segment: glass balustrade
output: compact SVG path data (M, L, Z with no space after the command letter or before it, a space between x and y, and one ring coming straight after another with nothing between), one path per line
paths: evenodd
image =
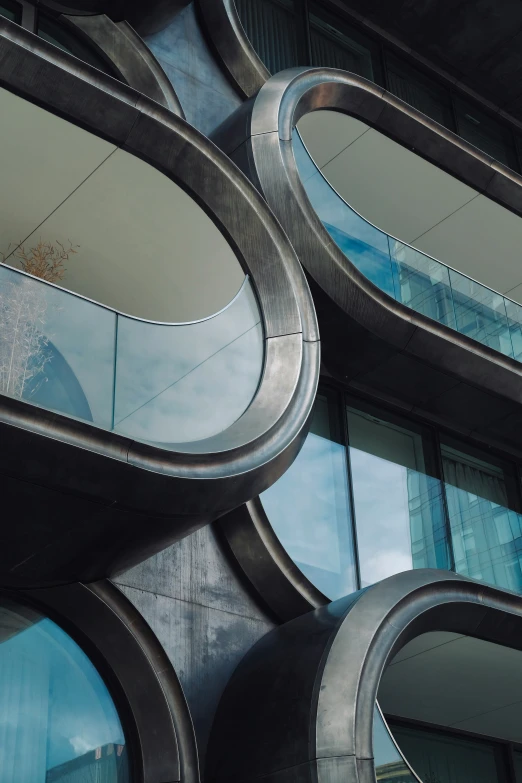
M194 323L170 324L148 322L124 315L66 290L0 264L0 393L24 400L47 409L91 422L102 428L167 448L212 436L224 430L242 415L255 395L263 369L264 343L260 314L250 281L246 279L239 293L225 309L211 317Z
M522 361L522 306L429 256L394 238L372 225L350 207L331 186L313 162L296 129L293 138L294 155L303 184L312 205L331 237L347 257L370 281L387 294L411 309L467 336L517 361Z
M374 709L373 732L373 742L374 760L376 780L380 783L419 783L419 779L413 773L392 738L391 733L382 716L380 709L376 704Z

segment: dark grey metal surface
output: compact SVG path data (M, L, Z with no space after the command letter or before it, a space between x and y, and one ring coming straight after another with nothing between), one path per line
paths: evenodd
M217 522L237 563L262 600L281 621L285 622L329 603L329 599L318 590L305 576L291 558L281 543L270 524L260 499L256 498L217 520Z
M247 580L242 575L227 551L216 524L206 526L117 578L119 587L151 626L178 674L193 719L201 767L203 772L207 744L213 719L223 691L234 670L247 651L277 624L257 599Z
M242 167L266 198L288 234L308 274L320 323L326 369L345 383L469 435L520 455L522 418L521 399L522 365L412 310L386 295L357 270L332 240L311 205L299 177L292 149L292 129L303 114L320 109L332 109L356 116L517 213L522 215L522 178L406 104L361 77L329 69L291 69L275 75L214 134L215 141Z
M127 21L115 23L106 14L88 15L63 15L59 19L66 25L88 40L108 61L124 82L134 89L166 107L179 116L185 117L179 100L172 86L162 68L150 50Z
M191 719L184 695L175 672L164 650L146 622L122 593L107 580L88 585L73 584L57 588L25 591L21 593L65 629L84 649L107 682L117 706L125 731L136 783L173 783L178 780L187 783L197 783L199 779L197 751Z
M270 77L270 73L255 51L246 34L242 25L235 5L234 0L196 0L199 13L206 32L217 54L236 89L244 97L250 97L256 93Z
M460 633L522 650L522 600L519 596L463 578L449 572L424 569L395 575L371 587L294 620L272 631L247 654L231 679L218 710L211 741L208 779L215 781L253 781L261 778L286 783L290 781L316 781L320 783L351 783L375 780L373 757L373 716L378 686L385 667L408 641L426 632L440 630Z
M258 392L242 418L218 436L167 451L122 437L8 397L0 398L0 472L5 478L4 506L19 520L16 529L4 530L0 560L0 583L33 586L61 581L89 581L121 571L263 491L292 463L304 440L319 375L320 352L314 308L306 280L287 237L261 197L242 174L209 140L167 109L8 22L0 18L0 84L137 155L177 182L203 207L235 249L256 290L265 329L265 366ZM50 527L45 529L32 517L40 498Z

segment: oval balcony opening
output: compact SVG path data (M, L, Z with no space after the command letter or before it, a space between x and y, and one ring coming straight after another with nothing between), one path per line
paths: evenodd
M0 247L3 263L0 268L0 392L89 422L139 440L168 446L204 439L223 431L241 416L255 396L263 366L263 330L256 296L235 252L213 221L188 193L157 169L137 157L7 91L1 90L4 190L0 222Z
M520 715L522 701L521 676L522 653L518 650L468 636L444 631L433 631L416 637L400 650L387 667L379 687L378 698L388 729L377 711L374 726L374 751L377 780L431 783L449 783L467 781L494 783L522 779L522 737Z
M293 148L303 185L314 208L331 237L353 264L380 289L404 305L505 355L520 361L522 357L522 276L518 260L522 238L522 222L518 216L363 122L345 114L329 110L308 113L298 123L298 132L294 133Z

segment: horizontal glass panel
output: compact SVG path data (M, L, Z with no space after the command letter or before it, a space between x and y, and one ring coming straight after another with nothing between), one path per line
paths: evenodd
M301 451L292 466L272 487L261 495L264 508L275 531L288 553L311 582L329 598L336 599L356 590L355 562L347 477L346 450L338 441L335 406L325 395L319 395L316 402L311 430Z
M385 293L412 309L481 343L509 357L522 361L522 307L511 300L402 242L386 234L371 224L351 208L331 186L314 164L297 131L294 131L293 142L295 159L305 189L312 206L332 239L356 268Z
M217 315L200 322L178 325L156 324L127 317L52 285L2 265L0 269L0 393L26 400L42 407L72 416L141 440L168 445L203 439L219 433L240 417L254 397L261 377L264 355L263 333L256 299L248 279L232 303Z
M3 599L0 604L0 681L2 697L0 701L0 777L3 783L71 783L75 781L102 781L106 783L126 783L130 780L124 733L113 701L102 679L89 659L76 643L55 623L31 608Z

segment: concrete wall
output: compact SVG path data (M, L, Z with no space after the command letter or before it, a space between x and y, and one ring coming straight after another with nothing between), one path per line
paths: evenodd
M152 628L169 656L183 687L194 722L202 770L208 738L216 708L226 683L240 660L255 642L274 627L275 623L249 591L248 585L242 581L213 527L208 526L120 576L115 582L140 612Z
M174 87L189 122L208 135L241 104L241 100L220 69L203 35L193 2L177 15L167 28L156 34L146 37L145 41L160 63Z

